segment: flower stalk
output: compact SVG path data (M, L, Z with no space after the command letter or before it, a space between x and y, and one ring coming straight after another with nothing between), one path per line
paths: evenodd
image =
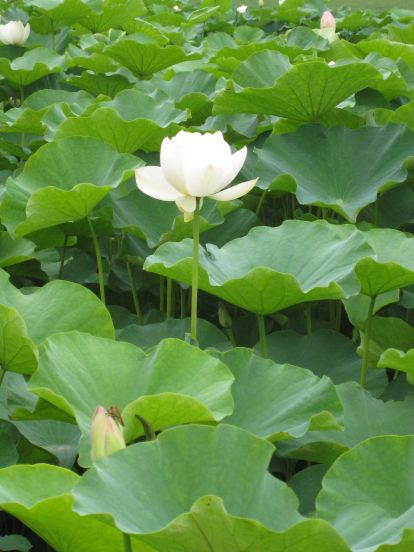
M198 289L199 267L199 244L200 222L200 218L199 214L200 208L200 198L196 198L196 207L194 212L193 225L193 248L192 271L191 307L191 339L193 342L197 342L197 321L198 299Z

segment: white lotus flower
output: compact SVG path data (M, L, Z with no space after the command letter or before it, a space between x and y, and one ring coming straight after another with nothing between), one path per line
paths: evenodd
M247 13L246 12L248 8L248 6L246 5L241 5L237 7L237 12L241 14Z
M8 45L23 45L29 37L30 31L30 26L28 23L25 27L21 21L11 21L4 25L0 25L0 41Z
M220 201L229 201L240 197L248 193L255 185L258 179L244 182L231 187L227 188L241 170L247 155L246 146L232 155L229 144L225 141L221 132L203 134L180 131L174 138L164 138L161 146L160 159L160 167L154 166L148 166L137 169L135 173L137 185L140 190L151 197L165 201L175 201L177 206L184 214L185 222L192 220L196 205L196 198L208 197Z

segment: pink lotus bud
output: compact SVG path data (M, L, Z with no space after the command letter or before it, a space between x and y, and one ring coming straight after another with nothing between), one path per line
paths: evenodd
M91 448L91 453L92 461L94 462L103 457L126 447L126 446L122 430L116 420L108 413L104 407L98 406L95 411L92 420L90 432Z
M334 30L335 32L336 26L336 21L333 15L330 11L325 11L322 16L321 18L320 27L322 29L326 28L330 28Z

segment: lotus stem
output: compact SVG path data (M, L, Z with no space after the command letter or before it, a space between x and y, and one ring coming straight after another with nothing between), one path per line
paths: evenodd
M267 189L264 189L262 193L259 200L256 210L256 216L258 216L259 217L265 200L267 192Z
M180 318L182 319L186 317L186 296L185 291L180 285L179 293L180 291Z
M164 281L164 277L160 276L160 284L159 303L159 308L160 312L163 312L164 310L165 298Z
M259 339L259 345L260 355L264 358L268 358L268 351L266 335L265 323L265 319L263 315L258 315L258 319Z
M172 309L173 289L173 282L171 278L167 278L167 286L166 307L166 318L167 320L171 318L172 314Z
M130 535L124 533L123 535L124 551L127 552L132 552L132 545Z
M192 271L191 309L191 338L194 343L197 339L197 318L198 286L199 260L199 244L200 222L199 212L200 208L200 199L196 197L196 208L194 212L193 227L193 248Z
M126 264L129 282L130 284L132 297L137 318L140 325L142 324L142 313L138 296L136 289L136 284L134 276L132 271L131 266L128 260L126 260Z
M375 302L376 296L371 297L366 325L365 339L364 343L361 373L361 379L360 381L361 387L365 388L366 384L368 363L369 355L369 349L371 337L372 320L374 311Z
M6 373L6 370L5 370L1 368L0 369L0 387L1 385L3 380Z
M102 262L101 253L99 243L91 220L87 216L88 223L90 228L92 240L93 240L95 251L97 263L99 284L101 301L105 306L106 302L105 295L105 291Z
M62 252L61 257L60 266L58 275L58 279L62 279L63 275L64 266L66 250L67 248L68 240L69 236L66 234L65 234Z

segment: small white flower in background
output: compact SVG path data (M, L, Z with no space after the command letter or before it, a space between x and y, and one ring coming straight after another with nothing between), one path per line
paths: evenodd
M264 6L264 0L258 0L258 5L261 10Z
M176 12L180 12L181 10L179 6L178 5L174 5L173 7L173 11Z
M282 5L285 1L286 0L279 0L279 5Z
M321 17L320 26L321 29L328 28L332 28L335 32L336 26L336 22L335 18L331 12L329 11L325 11Z
M247 13L246 12L248 8L247 5L241 5L237 7L237 12L241 14Z
M328 62L328 65L331 66L335 66L336 64L336 62L332 60Z
M138 168L135 173L137 185L140 190L151 197L165 201L175 201L177 206L184 214L185 222L192 220L196 205L196 198L208 197L220 201L227 201L236 199L248 193L255 185L258 179L248 181L226 188L235 178L244 164L247 154L246 146L232 154L229 144L225 141L221 132L203 134L180 131L174 138L164 138L161 146L160 159L160 167L152 166Z
M30 31L30 26L28 23L25 27L21 21L11 21L6 24L0 26L0 41L7 45L23 45L29 37Z

